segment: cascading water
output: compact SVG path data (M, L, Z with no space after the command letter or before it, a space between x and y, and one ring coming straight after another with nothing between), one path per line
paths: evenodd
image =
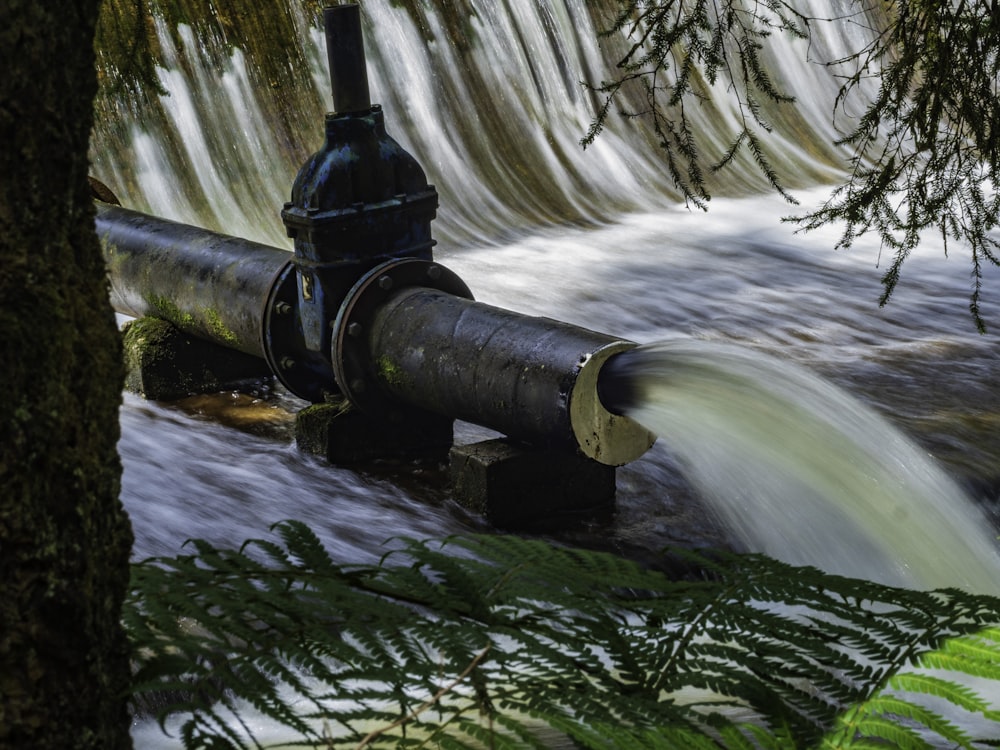
M657 135L641 122L616 117L586 153L579 144L599 106L599 96L585 86L611 79L626 40L619 34L598 42L599 31L609 25L617 3L576 0L402 3L373 0L364 3L364 25L372 101L383 104L390 133L420 162L442 197L434 232L441 242L476 246L541 225L614 221L622 212L655 210L678 196L657 153ZM175 35L162 21L153 28L166 66L157 72L166 96L154 97L147 108L116 107L97 123L92 155L95 170L129 207L274 244L285 243L281 222L267 220L283 202L299 165L322 140L321 120L329 97L322 32L296 2L288 1L283 16L299 37L280 41L297 47L294 58L309 63L296 77L307 83L291 106L280 91L253 88L255 62L238 50L229 53L218 34L199 38L183 23ZM829 144L837 137L829 116L837 85L822 65L788 64L806 58L833 59L854 46L857 26L832 24L809 49L796 40L779 39L773 73L774 84L809 93L798 105L764 109L775 126L772 151L780 157L782 178L795 187L833 178L837 154ZM721 80L705 90L708 105L691 109L692 127L707 149L706 164L723 154L735 136L738 111ZM766 183L752 163L745 162L712 182L715 190L726 195L749 194L765 189ZM644 105L637 98L622 103L635 111ZM298 130L287 134L288 109Z
M1000 553L987 520L948 476L895 427L841 389L803 369L751 350L712 342L683 340L642 347L616 357L604 377L618 409L668 441L702 496L745 547L798 565L813 565L830 572L900 586L923 589L953 586L981 593L1000 594Z

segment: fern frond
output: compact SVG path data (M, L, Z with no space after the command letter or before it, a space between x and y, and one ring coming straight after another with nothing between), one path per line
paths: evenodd
M942 739L956 747L967 747L971 745L972 739L968 733L951 721L928 708L900 698L890 694L884 694L879 696L877 700L872 700L868 706L871 713L892 716L895 720L904 719L916 726L922 726Z
M971 688L950 680L943 679L934 675L921 673L905 672L893 676L888 682L888 686L892 689L918 694L922 694L940 698L955 706L962 708L971 712L982 712L988 710L989 704L985 701Z
M824 738L821 748L856 748L857 742L875 738L892 741L896 747L930 748L935 746L917 732L918 728L960 748L976 747L969 733L929 707L901 697L897 693L935 698L949 705L997 723L1000 715L975 689L958 681L922 671L928 668L996 680L1000 677L997 667L1000 654L1000 639L995 628L991 628L942 641L937 649L919 655L911 664L912 669L891 675L886 682L886 688L875 693L865 702L855 706L838 719L837 729Z
M915 730L910 726L886 719L879 716L868 716L854 724L854 729L859 735L868 739L883 740L882 744L901 750L935 750L934 746L926 740Z
M188 747L252 747L253 734L240 720L247 705L306 742L321 743L328 726L356 744L377 730L369 746L484 747L542 747L540 732L558 733L583 747L775 748L831 741L849 715L856 743L909 739L914 725L958 743L962 731L906 696L932 696L991 719L988 708L961 682L918 670L946 665L958 676L987 675L999 680L995 652L1000 646L1000 625L1000 601L956 592L908 592L795 567L762 557L680 551L672 554L706 575L698 580L675 580L612 555L550 545L542 540L488 536L425 542L398 540L378 565L339 564L303 524L277 525L278 542L257 540L232 551L192 542L193 554L136 564L124 619L135 649L137 694L165 691L159 721L177 714Z

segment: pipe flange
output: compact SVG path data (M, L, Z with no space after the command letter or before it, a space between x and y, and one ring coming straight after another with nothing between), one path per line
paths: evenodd
M332 368L322 355L305 349L298 310L298 296L295 264L290 260L276 274L264 306L261 329L261 342L266 362L280 383L292 394L313 403L320 403L332 396L339 395L339 391Z
M402 289L417 287L428 288L470 300L475 299L465 282L451 270L435 262L410 258L390 260L375 267L360 279L347 294L335 319L331 348L331 356L335 376L341 390L353 404L367 413L387 419L400 410L381 394L378 385L376 363L372 362L369 340L372 319L377 308Z

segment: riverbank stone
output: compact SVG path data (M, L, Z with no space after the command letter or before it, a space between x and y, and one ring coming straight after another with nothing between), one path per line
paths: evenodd
M150 400L175 400L193 395L228 390L252 390L274 379L266 362L262 359L188 335L167 321L152 317L144 317L127 322L122 329L124 356L126 368L125 389Z

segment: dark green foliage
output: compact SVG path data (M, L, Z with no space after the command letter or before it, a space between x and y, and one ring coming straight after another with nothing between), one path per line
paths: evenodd
M757 556L686 555L707 573L702 580L676 581L613 556L512 537L454 538L444 543L404 541L377 565L336 565L311 532L298 522L279 524L280 543L255 539L236 552L193 541L196 554L137 564L125 619L136 650L136 692L173 695L159 718L179 713L186 747L251 747L255 741L238 718L248 705L286 726L304 741L320 747L551 747L552 732L588 748L862 747L864 737L911 736L917 728L956 743L963 733L911 694L937 695L957 706L996 719L979 697L948 675L906 671L913 663L1000 680L1000 633L983 629L1000 622L1000 600L953 591L919 593L838 577Z
M960 241L970 249L974 282L969 307L979 330L985 330L979 307L984 264L1000 265L997 254L1000 244L994 235L1000 215L1000 49L1000 8L996 0L941 2L929 0L898 0L890 3L892 21L866 48L835 64L838 71L848 70L836 104L843 105L873 77L879 81L877 92L840 143L852 147L850 179L836 189L822 208L801 218L809 229L840 220L847 223L839 245L846 248L860 234L874 230L894 257L883 277L882 305L886 303L898 283L902 263L918 245L923 230L936 229L944 239Z
M707 0L654 2L650 0L620 0L621 12L604 35L626 32L632 45L618 63L622 76L595 88L603 95L603 103L582 143L587 147L602 131L613 104L632 87L640 86L644 109L621 111L627 117L649 118L660 141L669 175L686 200L702 208L709 199L700 152L686 107L709 96L705 84L714 85L720 77L729 83L739 111L740 126L729 147L710 167L714 172L730 164L740 152L746 151L771 186L791 202L797 202L784 188L762 146L761 134L772 130L762 113L762 102L791 102L795 99L775 86L763 56L769 38L777 31L805 38L808 19L781 0L762 0L749 4L738 0Z
M693 0L620 0L621 13L607 33L628 32L633 45L619 63L620 77L597 88L606 98L583 142L590 144L605 125L613 102L626 97L629 86L642 85L647 107L625 115L650 119L660 139L668 172L687 199L702 207L709 198L687 108L703 96L699 81L725 77L738 106L742 125L711 169L723 168L745 150L772 187L791 200L766 154L762 134L770 129L761 114L761 101L787 102L795 92L780 92L767 75L766 48L775 31L809 39L821 23L849 23L870 35L853 54L823 63L843 82L831 116L848 134L834 144L847 150L845 178L820 209L792 219L810 230L835 222L845 225L838 247L848 247L861 235L873 231L893 257L883 277L883 305L895 290L903 263L917 246L926 229L938 232L946 243L958 241L970 250L973 280L970 309L978 329L985 330L980 308L984 265L1000 265L996 233L1000 209L998 174L1000 167L1000 6L996 0L888 0L882 4L858 0L843 3L844 13L834 18L809 17L782 0Z

